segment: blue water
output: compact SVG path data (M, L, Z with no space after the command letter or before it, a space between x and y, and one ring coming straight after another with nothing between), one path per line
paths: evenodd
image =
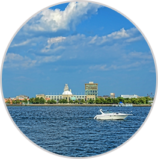
M124 120L106 120L102 121L94 120L94 115L99 114L99 107L70 107L58 106L46 107L48 106L40 107L18 107L12 107L8 106L8 109L14 121L23 133L31 140L35 143L48 151L62 155L74 157L81 157L92 156L104 153L109 151L117 147L126 141L137 131L144 121L150 110L150 107L102 107L103 110L110 110L115 112L130 113L130 115L132 110L133 116L129 116Z

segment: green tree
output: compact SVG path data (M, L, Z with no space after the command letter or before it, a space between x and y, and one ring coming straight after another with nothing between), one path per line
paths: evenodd
M69 103L74 103L73 100L70 100Z
M61 98L58 102L58 103L62 103L62 99Z
M28 101L27 100L27 99L24 99L23 101L26 105Z
M12 104L16 104L16 101L14 100L12 100Z
M132 103L135 104L139 104L139 99L137 98L131 98Z
M96 98L95 102L96 104L100 104L100 99L98 98Z
M80 103L82 104L85 103L84 99L81 99Z
M101 97L99 100L100 100L100 104L104 104L105 100L105 99Z
M111 101L112 104L118 104L119 103L119 99L116 98L112 98Z
M94 102L95 101L91 99L89 100L88 101L89 104L93 104Z
M33 103L38 104L40 103L40 101L39 97L38 97L34 99Z
M75 100L74 103L79 103L79 101L77 100Z
M106 98L108 99L105 99L104 103L107 104L111 104L112 103L112 99L110 98Z
M140 97L142 98L137 98L139 99L139 103L142 104L146 104L146 102L147 102L145 97Z
M63 103L68 103L67 99L63 99Z
M56 104L56 101L52 99L50 100L50 104Z
M44 104L46 102L44 98L42 96L39 100L40 105L41 104Z
M50 100L47 100L47 103L50 104Z
M16 101L16 104L20 104L20 100L18 98Z
M29 101L29 103L34 103L34 98L30 98Z
M128 98L127 103L132 103L131 99L129 99Z
M152 100L152 97L151 99L149 96L145 97L147 105L149 102L148 101Z
M65 99L61 99L60 98L59 103L67 103L69 102Z
M123 102L123 104L125 99L122 97L121 97L116 98L120 101L118 102Z

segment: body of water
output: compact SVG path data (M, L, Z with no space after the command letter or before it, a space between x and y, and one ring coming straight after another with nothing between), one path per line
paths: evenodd
M109 110L115 112L120 112L124 113L133 114L132 116L128 116L125 120L106 120L102 121L98 120L94 120L94 115L100 114L99 107L85 107L75 106L77 107L69 106L70 107L62 106L44 106L40 107L28 106L7 106L8 109L14 121L22 132L31 140L38 145L47 150L54 153L66 156L77 157L81 157L92 156L104 153L109 151L119 146L130 138L140 127L144 121L150 111L150 107L105 107L101 109L105 110Z

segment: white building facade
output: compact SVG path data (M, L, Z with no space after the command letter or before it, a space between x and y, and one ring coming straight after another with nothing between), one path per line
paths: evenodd
M140 96L133 94L135 95L121 95L122 98L138 98Z
M52 99L58 102L59 100L64 99L68 100L68 102L71 100L76 101L74 100L79 100L79 101L83 99L85 102L86 98L86 95L73 95L71 91L71 89L69 89L68 84L65 84L64 91L61 95L46 95L46 98L49 98L51 100Z

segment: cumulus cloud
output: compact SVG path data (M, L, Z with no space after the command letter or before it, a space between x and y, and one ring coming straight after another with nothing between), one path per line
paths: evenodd
M82 43L86 43L84 42L88 43L88 41L89 37L86 38L85 35L81 34L78 34L76 35L65 37L61 37L63 36L58 37L48 38L47 42L45 46L41 51L43 53L53 53L60 50L64 50L65 49L69 47L67 46L72 46L73 48L77 46L78 45L80 45L81 47Z
M116 48L117 45L117 48L122 46L125 45L129 44L129 42L127 42L128 39L135 38L136 35L139 34L138 30L135 28L131 28L126 30L123 28L119 30L106 35L101 36L95 35L97 36L85 36L84 34L80 34L68 36L67 37L63 36L48 38L46 43L45 43L43 48L39 51L42 53L46 53L48 54L55 53L59 53L59 51L64 51L68 50L70 53L70 49L72 53L72 50L76 49L80 50L82 47L82 49L93 48L97 46L100 47L101 44L103 48L104 47L107 47L105 48L114 46ZM137 40L142 40L138 38L137 38ZM132 43L132 40L131 41Z
M103 36L98 37L100 36L98 36L92 37L90 41L89 40L89 44L94 44L94 43L98 45L102 44L109 41L124 39L130 38L137 32L139 31L135 28L133 28L126 30L123 28L121 30L113 32L110 34ZM137 40L139 40L138 38ZM131 40L132 42L132 39Z
M8 68L12 67L11 68L15 67L22 68L28 68L32 67L36 65L38 65L42 63L54 62L60 59L62 57L60 56L47 56L43 57L39 56L35 56L34 59L30 58L26 56L22 56L18 54L12 53L8 53L5 58L4 68Z
M71 36L64 37L60 36L61 37L50 38L47 40L47 44L43 50L42 51L42 52L46 52L49 51L50 48L52 44L55 44L57 47L57 44L62 44L59 46L66 45L64 44L68 45L72 45L76 44L74 45L82 44L80 45L86 44L84 45L93 44L99 45L109 41L118 40L126 38L133 36L133 35L130 31L134 29L132 28L128 30L125 30L123 27L121 30L113 32L107 35L103 36L89 36L87 37L83 34L79 34Z
M127 31L123 28L119 31L117 31L112 33L106 36L109 38L116 39L117 39L129 37L129 35Z
M67 37L63 37L59 36L61 37L49 38L47 41L47 45L40 51L44 53L50 51L51 50L51 52L55 52L59 50L66 48L62 46L60 46L56 47L52 50L50 48L52 44L57 44L65 40L66 38Z
M91 15L97 13L98 8L102 6L94 3L86 2L70 2L63 12L59 9L52 10L50 9L46 9L41 12L36 16L32 19L30 21L25 27L25 29L28 29L36 31L51 31L55 32L59 30L64 30L75 29L76 25L80 23L83 19L85 19Z

